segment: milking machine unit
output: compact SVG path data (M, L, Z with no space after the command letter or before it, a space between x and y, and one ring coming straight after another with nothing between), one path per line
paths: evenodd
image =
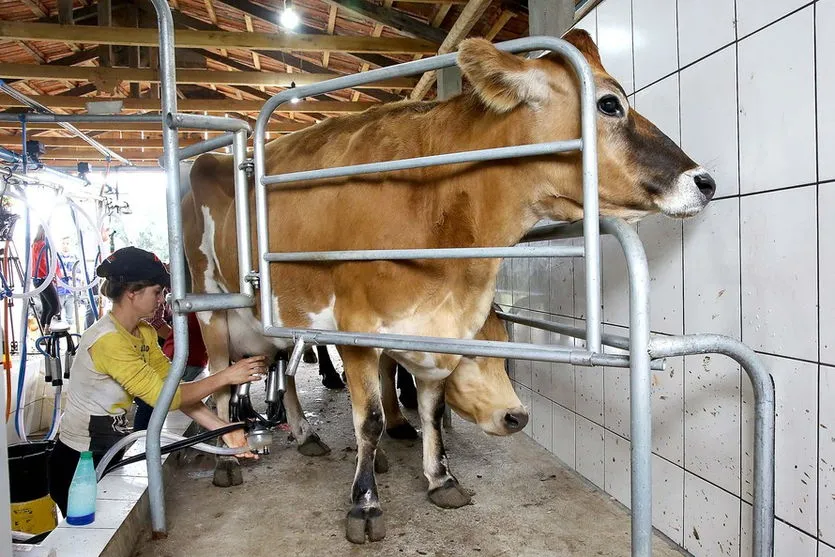
M286 390L286 383L287 359L278 358L269 368L265 381L265 397L267 409L266 417L255 410L252 404L250 393L251 383L246 383L233 387L230 402L230 418L232 422L243 422L247 423L248 441L253 453L265 455L269 454L273 436L273 430L278 424L287 422L285 409L283 403L283 397Z
M70 326L58 317L54 317L50 325L50 334L38 338L35 345L38 350L45 358L45 380L56 387L63 386L63 379L69 379L71 367L77 351L77 345L73 340L73 336L79 336L69 332ZM62 363L60 344L63 339L66 347Z

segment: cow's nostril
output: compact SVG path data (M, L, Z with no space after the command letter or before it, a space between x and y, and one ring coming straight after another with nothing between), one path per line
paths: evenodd
M704 173L694 176L694 180L701 193L704 195L707 200L711 200L715 193L716 187L715 181L710 174Z
M505 427L510 431L518 431L523 429L528 424L528 414L524 412L506 412L504 419Z

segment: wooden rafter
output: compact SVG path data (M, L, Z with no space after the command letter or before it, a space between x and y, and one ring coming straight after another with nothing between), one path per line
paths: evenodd
M445 39L446 33L402 12L395 10L389 6L381 6L366 0L324 0L329 4L338 6L343 9L380 25L387 26L409 35L439 44Z
M264 33L247 33L220 31L207 32L190 30L176 30L175 43L178 47L199 48L230 48L259 49L277 51L288 50L317 52L326 51L344 51L366 53L433 53L436 46L426 40L410 38L384 38ZM63 26L48 24L0 21L0 37L7 39L52 41L106 45L158 46L158 32L154 29L114 27Z
M64 80L117 82L159 82L159 71L150 69L85 67L68 66L70 67L27 64L0 64L0 75L21 80ZM182 84L199 84L206 83L257 86L290 87L293 82L298 86L316 83L332 78L333 74L321 74L299 73L289 78L287 74L263 72L221 71L211 70L177 70L177 83ZM357 87L386 88L399 89L414 87L415 80L411 78L394 78L373 84Z
M82 130L104 132L142 132L161 133L161 125L156 125L149 123L75 123L74 126ZM272 122L268 124L266 131L270 133L288 133L305 128L308 125L295 122ZM59 131L64 130L58 124L48 123L27 123L27 130L40 131ZM0 129L13 130L19 130L21 125L17 122L0 122ZM211 136L221 132L208 132Z

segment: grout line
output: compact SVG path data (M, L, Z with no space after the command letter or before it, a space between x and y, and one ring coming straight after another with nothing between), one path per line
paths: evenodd
M818 114L817 37L817 3L812 8L813 23L812 27L813 69L813 88L814 100L813 105L815 125L814 135L815 141L815 175L818 183L820 179L820 150ZM820 187L819 183L816 187L815 205L816 219L816 256L815 260L816 266L816 285L817 349L817 361L821 361L821 311L820 307L821 293L820 284L821 280L820 269L821 254L820 245ZM820 428L816 426L816 485L818 493L816 499L816 521L815 528L819 538L821 534L821 513L822 509L820 493L821 479L821 470L820 461L821 455ZM821 365L817 364L817 396L815 402L816 411L815 420L816 425L820 423L821 378ZM816 555L819 555L819 548L816 543Z

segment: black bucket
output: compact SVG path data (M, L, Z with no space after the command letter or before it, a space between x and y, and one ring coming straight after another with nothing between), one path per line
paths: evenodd
M49 496L48 481L48 460L54 445L54 441L38 441L40 442L15 444L8 447L8 453L12 523L13 530L35 534L40 534L54 529L57 525L57 517L54 503Z

